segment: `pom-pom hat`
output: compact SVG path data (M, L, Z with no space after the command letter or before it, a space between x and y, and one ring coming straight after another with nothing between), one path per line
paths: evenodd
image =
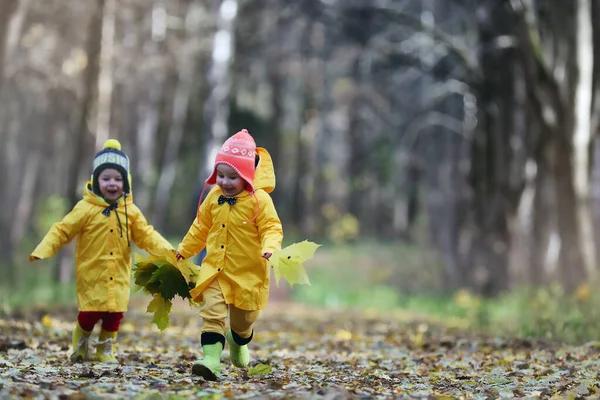
M244 223L254 221L257 217L260 210L260 206L256 197L253 183L255 175L256 161L256 145L253 138L246 129L245 128L233 135L225 141L215 158L214 168L212 173L208 179L207 179L198 202L198 212L197 217L200 221L200 205L203 199L203 195L207 186L216 184L217 172L217 166L221 164L225 164L233 168L242 179L246 182L245 189L253 195L257 204L257 210L254 216Z
M125 153L121 151L121 145L119 141L115 139L109 139L103 144L103 149L96 154L93 161L92 183L92 187L95 193L100 193L98 181L98 177L102 171L107 168L113 168L119 171L123 178L123 190L126 195L131 191L131 180L129 159Z
M216 169L218 165L225 164L234 169L241 178L245 180L247 191L253 193L254 189L253 182L255 174L255 168L256 146L255 141L246 129L243 129L226 140L219 151L215 159L214 169L211 175L206 181L207 184L212 185L216 184L217 171Z

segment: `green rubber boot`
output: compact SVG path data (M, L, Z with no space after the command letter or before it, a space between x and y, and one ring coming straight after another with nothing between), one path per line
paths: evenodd
M192 367L192 373L195 375L200 376L209 381L214 381L218 380L221 374L221 366L220 359L223 348L223 344L219 341L218 343L202 346L204 355L203 359L197 361Z
M81 362L89 360L89 342L92 331L85 331L78 322L72 334L72 346L73 352L70 356L71 362Z
M99 341L96 348L96 355L99 362L103 363L114 364L119 363L115 356L116 350L116 344L117 332L112 332L106 331L102 329L99 336Z
M240 345L236 343L233 337L232 331L228 330L226 334L226 339L229 346L230 352L230 359L233 365L237 367L244 368L249 364L250 358L249 350L247 344L243 345Z

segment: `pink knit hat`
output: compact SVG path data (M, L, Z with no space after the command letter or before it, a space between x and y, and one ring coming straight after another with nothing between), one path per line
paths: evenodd
M234 169L237 173L246 183L245 189L253 195L257 205L257 209L255 215L250 219L243 223L255 221L260 211L260 206L256 197L253 182L255 175L255 168L256 146L255 141L246 129L242 129L225 141L215 159L214 168L211 176L207 179L198 203L198 210L197 217L200 222L200 207L207 185L212 185L216 184L217 170L217 166L224 163Z
M253 182L255 174L255 165L256 145L253 138L245 128L238 132L226 140L222 146L216 157L213 172L210 177L205 182L210 185L216 184L216 180L217 172L216 167L221 164L225 164L234 169L240 177L246 181L246 190L252 193L254 192Z

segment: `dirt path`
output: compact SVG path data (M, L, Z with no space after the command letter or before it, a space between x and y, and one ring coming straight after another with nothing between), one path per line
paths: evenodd
M595 396L600 390L599 345L592 343L577 347L552 345L535 341L480 337L417 321L400 313L388 316L354 311L329 311L292 305L270 305L259 322L254 340L251 344L252 366L263 363L268 373L252 375L258 369L238 369L230 366L227 348L223 354L223 376L219 382L207 382L190 374L192 362L202 356L199 341L200 321L195 310L179 303L172 315L172 327L160 334L150 323L150 316L137 306L126 316L119 339L119 366L105 366L94 362L72 365L66 361L75 312L56 312L18 320L0 319L0 398L130 398L134 399L221 398L300 398L307 399L451 397L484 398L510 397Z

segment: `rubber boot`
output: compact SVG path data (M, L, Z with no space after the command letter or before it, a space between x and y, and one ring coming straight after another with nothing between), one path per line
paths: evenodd
M208 344L202 345L204 357L193 364L192 371L194 375L200 376L209 381L214 381L218 380L221 374L221 366L220 359L223 348L223 343L219 342L213 344Z
M252 337L252 335L247 339L240 338L237 334L235 334L229 329L226 334L226 339L229 346L230 352L230 359L233 365L237 367L243 368L248 365L250 360L250 356L247 344ZM238 342L246 342L243 344L238 344Z
M72 334L72 346L73 352L70 356L71 362L81 362L89 360L89 342L92 331L87 331L82 328L78 322Z
M96 355L99 362L104 363L108 363L112 364L119 363L115 356L116 350L116 345L117 331L114 332L106 331L102 329L99 336L99 340L97 344L96 351Z

